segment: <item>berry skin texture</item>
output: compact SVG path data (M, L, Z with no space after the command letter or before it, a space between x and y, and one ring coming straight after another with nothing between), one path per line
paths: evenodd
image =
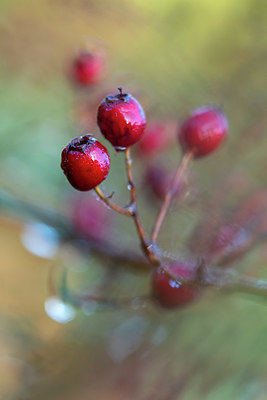
M61 168L72 186L79 191L87 191L97 186L107 177L110 166L110 158L107 149L102 144L89 134L72 139L73 140L62 150Z
M103 99L98 109L97 120L99 128L106 139L109 140L116 150L122 150L136 143L143 136L146 125L146 120L144 112L138 101L128 93L122 93L121 88L119 93L114 95L110 95Z
M81 52L74 61L72 67L71 74L73 79L78 85L83 86L89 86L93 85L97 83L102 79L104 72L104 58L101 53Z
M184 151L193 151L195 159L196 158L202 157L214 151L226 137L228 130L228 123L226 118L222 112L213 107L208 107L204 106L194 111L188 119L184 123L179 134L179 140Z
M168 277L164 271L160 267L153 271L152 278L152 295L155 300L163 307L168 309L177 308L185 306L193 302L199 297L200 293L200 288L188 283L188 284L175 281ZM169 266L170 273L171 272L178 275L185 279L189 279L194 277L195 272L190 264L186 264L182 263L177 263Z

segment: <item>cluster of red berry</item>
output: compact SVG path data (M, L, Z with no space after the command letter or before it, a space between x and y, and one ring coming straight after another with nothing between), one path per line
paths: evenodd
M201 288L185 281L196 274L196 268L188 263L176 262L166 268L159 259L155 250L155 244L159 229L169 204L182 179L185 165L177 171L172 183L168 182L169 189L161 195L164 204L159 215L150 241L146 240L135 209L120 209L107 200L97 186L106 179L110 168L110 158L107 148L90 134L85 135L75 138L63 149L62 154L61 168L72 186L79 191L87 191L94 188L101 199L115 210L134 217L144 253L155 268L152 279L152 289L153 297L164 307L171 308L188 304L199 296ZM100 104L97 113L97 122L103 136L112 144L116 151L128 152L130 147L136 143L145 135L146 119L143 109L137 100L132 96L119 88L119 92L105 97ZM178 138L183 152L184 163L192 159L200 158L214 151L226 137L228 130L228 123L223 113L218 108L205 106L194 110L179 130ZM102 74L103 68L100 58L83 52L73 65L73 78L81 85L88 85L96 83ZM141 145L139 151L144 154L159 150L164 144L164 128L154 130ZM159 183L156 178L154 184L156 188ZM179 276L182 280L175 279L175 276ZM150 135L155 138L150 142ZM128 178L132 173L128 171ZM184 277L185 282L181 282Z

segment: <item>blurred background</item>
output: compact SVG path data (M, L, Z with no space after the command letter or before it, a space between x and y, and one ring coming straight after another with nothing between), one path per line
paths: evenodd
M223 218L231 218L241 203L255 193L266 190L267 104L266 78L267 62L267 4L265 0L232 1L228 0L145 0L42 0L0 1L0 212L0 294L0 398L4 400L29 399L100 400L245 399L265 400L267 370L266 303L263 299L242 294L223 294L209 290L199 302L187 308L170 312L136 302L126 307L100 307L97 302L88 301L78 308L69 295L70 290L86 293L87 288L101 287L103 293L113 296L148 294L150 275L104 259L89 251L80 251L86 241L96 240L99 234L115 246L139 252L135 229L128 221L103 209L93 235L77 222L78 212L87 202L97 201L89 194L78 196L66 180L60 168L61 149L74 137L89 131L102 140L96 124L96 111L101 99L121 86L140 100L147 115L148 125L154 121L165 121L173 133L192 109L205 104L219 106L227 116L231 130L227 142L218 152L194 164L190 183L180 203L173 206L172 218L167 220L160 237L160 246L176 258L193 255L188 243L200 221L203 236L210 229L209 214L212 208ZM105 74L99 83L86 88L78 87L71 78L70 69L77 54L84 49L100 49L105 55ZM144 178L147 165L136 150L134 167L141 215L148 232L161 202L146 190ZM128 198L121 154L115 154L108 142L102 141L110 151L112 163L111 172L103 187L107 193L115 192L114 200L123 205ZM266 278L267 249L265 243L261 243L231 266L253 277ZM169 169L175 168L180 158L179 146L174 144L152 161ZM83 240L78 242L67 232L78 231Z

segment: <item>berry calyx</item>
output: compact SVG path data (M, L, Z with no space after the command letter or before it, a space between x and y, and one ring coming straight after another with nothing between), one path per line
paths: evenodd
M193 152L195 159L206 155L214 151L226 137L228 130L228 123L226 118L223 113L214 107L207 107L205 106L195 110L183 125L179 134L179 140L184 151L189 151Z
M78 84L82 86L88 86L93 85L97 83L102 79L104 72L104 58L102 54L97 52L93 53L89 52L81 52L76 58L73 63L71 73L73 80Z
M61 159L61 168L72 186L76 189L82 191L87 191L97 186L107 177L110 166L110 158L107 149L102 144L89 134L75 138L63 149Z
M186 306L198 298L200 294L200 288L192 284L188 283L182 283L178 280L175 281L168 276L159 266L153 273L152 278L152 296L162 307L167 308L174 308ZM175 275L176 274L182 278L187 279L192 279L195 275L195 270L193 269L191 264L187 264L180 262L169 266L169 271Z
M106 139L109 140L116 150L122 150L134 144L143 136L146 124L145 114L139 102L128 93L124 93L120 87L118 94L110 95L103 99L98 109L97 120L99 128Z

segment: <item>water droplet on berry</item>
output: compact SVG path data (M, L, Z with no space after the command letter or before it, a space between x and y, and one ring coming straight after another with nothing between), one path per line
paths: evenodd
M126 147L114 146L116 147L114 147L117 152L121 152L126 150Z

